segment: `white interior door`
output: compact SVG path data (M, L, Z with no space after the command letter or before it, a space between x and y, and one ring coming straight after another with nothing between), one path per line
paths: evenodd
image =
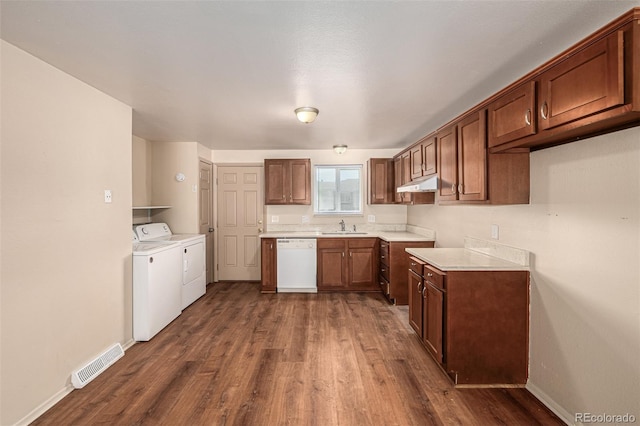
M212 283L214 279L213 269L214 261L214 240L213 235L214 230L213 223L213 167L212 163L200 159L199 166L199 233L206 235L205 241L206 243L206 283Z
M260 243L258 235L262 232L263 214L263 166L217 166L217 173L218 265L218 280L225 281L255 281L260 280Z

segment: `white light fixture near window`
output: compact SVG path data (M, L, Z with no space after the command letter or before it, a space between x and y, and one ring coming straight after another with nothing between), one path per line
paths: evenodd
M339 145L333 145L333 148L334 152L340 155L345 153L348 147L347 145L341 144Z
M299 121L306 124L312 123L316 118L319 112L318 108L310 107L301 107L294 110L295 113Z

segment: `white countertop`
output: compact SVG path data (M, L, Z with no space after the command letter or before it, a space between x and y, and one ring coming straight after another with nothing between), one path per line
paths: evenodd
M260 238L379 238L389 242L427 241L435 241L435 237L430 237L410 232L402 231L383 231L351 232L335 234L329 233L323 233L320 231L303 231L293 232L280 231L276 232L270 232L259 234Z
M464 248L410 248L405 251L423 261L443 271L472 271L481 270L486 271L490 270L501 271L529 271L528 266L512 262L473 250Z

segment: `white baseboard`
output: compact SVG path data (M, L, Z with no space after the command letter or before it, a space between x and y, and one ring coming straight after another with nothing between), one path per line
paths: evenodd
M39 417L70 393L74 390L73 386L70 383L47 400L41 404L17 422L16 421L15 426L24 426L28 425Z
M525 388L539 400L548 408L553 412L563 421L568 425L575 425L575 421L574 416L558 404L548 395L543 391L535 385L530 382L528 382L525 387Z
M74 387L69 383L62 389L38 406L24 417L14 424L14 426L26 426L30 424L74 390ZM125 351L137 343L135 340L131 339L122 346Z

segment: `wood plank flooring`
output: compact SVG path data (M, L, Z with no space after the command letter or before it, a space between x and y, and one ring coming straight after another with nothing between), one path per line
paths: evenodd
M524 389L455 389L422 346L408 324L406 307L389 306L381 294L365 293L283 294L262 295L256 283L218 283L208 287L206 295L184 311L182 315L149 342L136 344L115 364L83 389L74 391L32 424L41 425L384 425L557 425L564 424Z

